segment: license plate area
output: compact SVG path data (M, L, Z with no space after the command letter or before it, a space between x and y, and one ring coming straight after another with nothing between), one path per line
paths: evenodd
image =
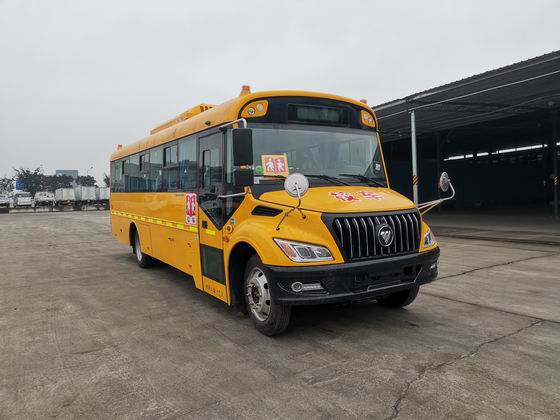
M351 292L356 293L392 286L414 282L414 281L422 266L418 265L419 266L406 266L395 270L380 272L376 272L359 275L354 276L353 280L349 288Z

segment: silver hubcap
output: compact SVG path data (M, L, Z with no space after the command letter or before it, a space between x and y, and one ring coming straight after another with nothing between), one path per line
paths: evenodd
M142 258L142 255L138 233L136 233L135 238L135 253L139 262Z
M249 274L249 279L246 292L248 298L249 308L255 317L260 321L265 321L268 317L270 313L271 305L269 285L265 275L259 268L254 267Z

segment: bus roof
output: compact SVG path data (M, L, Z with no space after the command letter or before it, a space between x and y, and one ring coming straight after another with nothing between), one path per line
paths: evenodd
M245 105L254 100L264 98L288 96L296 96L321 98L344 102L359 106L373 114L372 108L360 101L340 96L329 94L294 90L266 91L251 93L242 90L241 94L235 98L216 106L204 104L193 107L172 119L151 130L151 134L129 145L119 148L111 154L110 160L113 161L152 148L179 138L236 120Z

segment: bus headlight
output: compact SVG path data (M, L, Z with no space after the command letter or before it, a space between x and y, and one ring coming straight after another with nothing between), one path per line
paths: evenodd
M432 246L436 244L437 243L436 239L434 235L431 231L429 227L428 230L424 236L424 247L427 248Z
M332 254L330 252L326 247L284 240L282 239L274 238L274 240L282 250L288 258L295 262L309 262L328 261L333 260Z

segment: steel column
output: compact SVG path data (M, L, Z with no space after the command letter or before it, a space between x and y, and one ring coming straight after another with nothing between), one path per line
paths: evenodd
M550 151L552 156L553 172L552 177L553 197L554 215L557 220L559 217L559 194L558 163L557 142L558 142L557 129L558 115L555 111L552 115L552 140L550 144Z
M411 114L411 137L412 159L412 171L413 193L413 199L415 204L419 204L418 189L418 183L417 158L416 133L415 112L411 110L410 116Z

